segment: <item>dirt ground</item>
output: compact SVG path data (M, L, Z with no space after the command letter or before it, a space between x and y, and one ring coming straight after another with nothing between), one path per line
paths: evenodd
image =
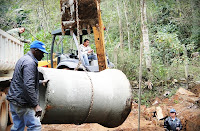
M73 124L43 124L42 127L42 131L137 131L138 127L138 109L133 106L132 110L128 117L124 123L118 127L114 128L107 128L100 125L96 123L90 124L75 125ZM152 122L147 120L142 116L141 117L141 131L164 131L163 128L162 128L158 126L156 127ZM9 131L11 126L9 126L7 130L8 131Z
M80 125L68 124L56 124L46 125L42 125L42 131L137 131L138 127L138 117L137 113L138 110L133 108L131 112L126 120L121 126L114 128L106 128L100 125L95 123L93 124L84 124ZM164 129L160 127L156 127L152 122L147 120L142 116L141 117L141 131L160 131L164 130Z

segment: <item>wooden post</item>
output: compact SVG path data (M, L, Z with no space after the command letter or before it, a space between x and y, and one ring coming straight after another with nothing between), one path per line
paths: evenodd
M98 6L100 6L97 0L97 8L98 16L99 24L94 27L93 28L94 35L96 48L97 55L99 68L99 71L105 70L108 66L107 67L107 62L105 50L104 38L104 34L103 23L101 17L100 7Z

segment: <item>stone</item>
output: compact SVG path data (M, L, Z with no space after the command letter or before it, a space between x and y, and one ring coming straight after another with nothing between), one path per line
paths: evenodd
M162 102L161 101L158 97L153 101L152 105L158 105Z
M170 93L170 91L165 91L165 94L164 92L163 96L168 97Z
M162 120L164 118L168 116L168 111L166 106L159 106L157 107L156 108L156 116L158 120Z
M156 117L155 112L156 114L156 108L157 107L153 106L149 108L148 107L145 111L144 109L143 117L144 116L146 120L152 120L153 117Z
M193 96L197 96L195 94L183 88L179 88L177 92L176 93L177 95L178 93L182 95Z

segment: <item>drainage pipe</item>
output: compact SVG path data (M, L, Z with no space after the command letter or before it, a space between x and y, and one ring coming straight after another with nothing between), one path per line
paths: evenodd
M42 124L71 124L94 123L98 123L106 127L116 127L122 124L130 113L132 105L132 98L131 87L129 82L125 75L121 71L114 69L107 69L98 73L91 72L77 71L66 70L62 69L56 69L39 67L40 79L48 79L49 81L47 87L40 87L39 93L40 101L40 105L43 109L43 113L41 118Z

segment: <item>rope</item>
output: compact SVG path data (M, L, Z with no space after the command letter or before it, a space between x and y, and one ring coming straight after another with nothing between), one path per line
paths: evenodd
M80 35L79 28L79 21L78 8L78 0L76 0L76 15L77 29L77 39L78 43L80 42L79 39ZM80 50L78 46L78 52L79 62L76 68L75 67L75 71L76 69L77 71L80 66L81 62L80 55ZM86 70L84 66L83 69L84 70ZM77 44L79 45L81 44Z
M83 121L86 122L90 115L92 111L94 100L94 89L92 80L88 73L88 72L85 71L87 75L90 80L92 93L91 97L91 101L89 111L87 116L85 120Z
M92 80L87 71L85 67L83 65L83 69L90 81L91 85L91 93L92 91L91 97L91 101L89 110L88 114L86 118L83 122L83 123L86 122L90 115L92 111L94 100L94 89ZM79 44L80 41L79 40L80 34L79 23L78 8L78 0L76 0L76 14L77 28L77 38L78 36L77 40ZM75 67L76 72L80 66L81 62L80 49L79 47L78 50L79 62L76 68Z

